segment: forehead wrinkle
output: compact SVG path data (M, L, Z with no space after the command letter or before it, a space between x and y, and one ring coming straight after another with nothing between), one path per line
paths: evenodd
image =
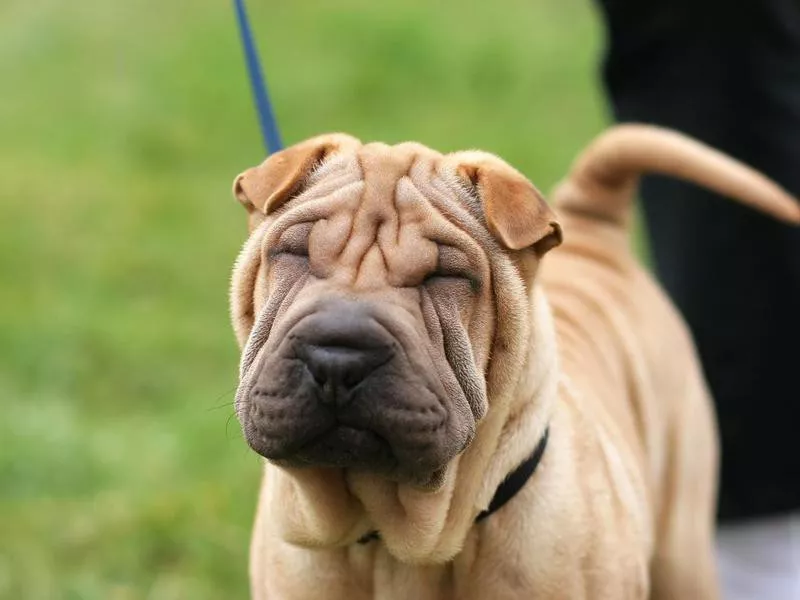
M352 262L357 274L366 255L374 242L377 224L369 215L365 215L365 191L361 195L357 204L354 208L349 230L339 258L340 262L347 264Z
M431 211L458 233L458 239L466 243L475 255L485 256L487 264L491 261L490 255L499 250L493 238L481 223L477 220L458 203L452 200L453 191L447 186L444 190L436 184L440 181L437 176L430 179L418 175L412 183L422 197L426 199Z
M353 225L347 242L341 256L344 261L355 267L357 275L371 248L377 244L384 265L388 272L387 261L378 239L381 227L387 224L394 225L399 233L399 217L396 199L399 182L406 176L418 149L412 145L400 145L393 148L383 143L372 143L360 147L355 154L364 182L364 189L353 217Z
M437 212L446 220L468 235L475 233L480 237L481 245L493 249L497 246L485 226L483 208L480 200L471 196L463 187L456 185L441 176L439 160L431 160L426 162L420 161L414 165L409 175L422 196L426 198ZM462 201L461 194L468 196L469 202ZM434 193L427 193L421 189L423 186Z
M435 193L429 196L433 205L450 222L461 230L477 238L481 246L489 250L499 249L493 237L489 232L486 225L482 205L474 206L470 203L461 202L459 195L448 182L437 176L432 178L427 182ZM466 190L460 190L463 194L467 195Z
M254 236L263 226L265 230L262 234L271 241L275 235L292 225L327 218L349 204L354 202L353 196L359 197L358 187L364 184L359 180L334 189L329 194L319 197L305 198L303 202L293 205L282 211L270 216L267 221L254 231Z
M432 219L440 218L432 208L407 174L398 180L395 186L391 217L379 227L377 242L385 261L390 281L394 284L405 287L416 284L435 269L437 260L436 244L426 236Z
M363 182L359 165L352 155L334 155L331 159L327 159L309 175L305 177L300 187L300 192L283 204L276 210L267 215L267 219L278 219L289 213L293 213L298 210L311 210L307 205L320 206L319 200L330 201L332 196L339 196L352 186Z

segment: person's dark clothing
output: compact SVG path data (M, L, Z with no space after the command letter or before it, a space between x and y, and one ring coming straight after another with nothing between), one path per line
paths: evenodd
M645 178L641 192L656 272L692 329L715 401L721 430L723 452L719 512L720 520L741 519L800 509L800 421L797 416L800 405L800 231L690 185L662 178ZM598 0L607 24L608 44L602 75L616 120L655 123L685 132L757 168L796 195L800 195L800 0Z

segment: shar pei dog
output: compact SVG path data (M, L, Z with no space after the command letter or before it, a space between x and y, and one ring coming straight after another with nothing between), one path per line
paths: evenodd
M640 174L654 172L690 180L787 221L800 222L800 207L785 191L752 169L676 132L631 123L609 129L586 148L548 202L528 179L497 157L479 150L442 154L416 143L366 144L345 134L322 135L290 147L236 177L233 193L248 211L250 234L232 272L232 323L242 351L236 411L249 447L266 459L252 542L250 567L252 596L260 600L434 600L716 598L713 533L718 448L712 406L692 339L680 315L634 255L628 242L633 200Z

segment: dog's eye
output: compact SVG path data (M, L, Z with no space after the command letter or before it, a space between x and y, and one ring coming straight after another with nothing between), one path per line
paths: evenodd
M276 242L269 250L269 256L274 258L280 255L291 255L304 257L308 257L308 241L313 223L303 223L291 226L284 230Z
M425 284L455 282L468 283L473 291L477 291L480 287L480 280L475 274L467 257L462 251L454 247L445 245L439 245L438 252L437 269L433 272L428 274L425 280Z

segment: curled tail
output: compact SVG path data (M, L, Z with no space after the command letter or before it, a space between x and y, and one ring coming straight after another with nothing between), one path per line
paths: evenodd
M612 127L597 137L576 159L568 176L554 192L553 200L557 208L587 214L608 221L626 223L629 217L639 177L646 172L676 177L699 185L789 223L800 224L800 203L778 185L759 172L728 156L680 133L659 127L639 124L624 124Z

